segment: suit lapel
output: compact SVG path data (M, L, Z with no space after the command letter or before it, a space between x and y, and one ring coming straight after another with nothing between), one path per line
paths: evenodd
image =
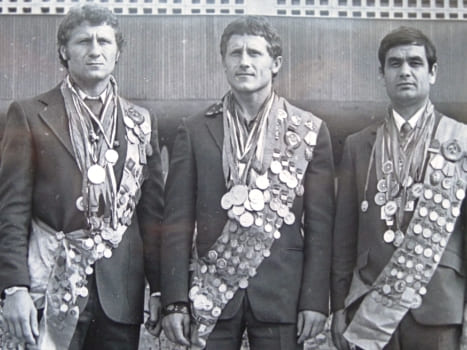
M210 134L214 140L220 151L222 152L223 146L224 133L223 128L223 117L222 113L218 113L212 116L206 116L206 125Z
M74 158L74 153L69 134L68 124L68 120L65 109L63 97L62 97L59 86L38 98L39 101L45 104L45 106L43 110L39 112L39 116L43 121L52 131L66 149L70 155L70 156Z

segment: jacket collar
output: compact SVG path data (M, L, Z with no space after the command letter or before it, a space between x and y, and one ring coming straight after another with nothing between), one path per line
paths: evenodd
M223 145L224 134L223 125L223 102L219 101L213 105L208 108L204 114L206 118L205 117L205 122L208 130L213 139L222 153Z
M60 84L53 89L37 97L37 100L43 104L44 108L39 112L39 116L43 121L52 131L64 146L73 158L74 157L74 153L70 138L68 126L68 119L66 113L63 97L60 90Z

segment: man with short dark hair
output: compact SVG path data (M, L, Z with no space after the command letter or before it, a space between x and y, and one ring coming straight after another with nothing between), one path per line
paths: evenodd
M159 292L159 228L163 210L161 162L157 136L157 123L147 110L137 106L119 96L116 82L112 75L122 49L123 39L116 17L107 9L92 4L71 9L60 24L57 35L59 58L69 73L55 89L30 99L12 103L8 111L5 130L1 145L0 188L0 289L3 301L2 326L7 333L3 339L35 345L40 349L137 349L143 313L145 278L149 281L152 292ZM152 297L153 323L157 318L158 294Z
M179 128L173 149L166 191L166 204L162 242L161 275L164 332L172 341L195 348L220 349L240 349L243 331L247 329L251 349L301 349L304 341L322 332L328 311L328 295L331 237L334 207L333 164L330 137L326 125L317 117L292 105L273 91L273 78L282 66L282 51L279 35L271 25L261 17L242 17L227 25L221 40L221 54L226 77L231 89L221 101L196 116L184 119ZM192 241L195 237L194 250L191 254Z
M347 138L340 168L337 205L334 233L332 276L333 339L339 350L347 349L351 346L363 349L407 350L418 349L431 350L458 349L462 332L464 340L467 332L464 316L466 252L466 207L464 201L467 179L467 127L435 110L429 98L430 87L436 82L438 67L435 46L421 31L413 28L401 27L387 34L381 42L378 54L381 66L380 70L391 104L384 122L370 126Z

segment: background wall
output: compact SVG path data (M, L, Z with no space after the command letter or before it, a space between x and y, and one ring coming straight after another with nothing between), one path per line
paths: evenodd
M333 138L336 161L340 158L342 143L345 136L384 116L387 100L383 84L378 74L377 48L382 37L391 30L401 25L409 25L422 29L434 42L437 48L440 68L437 82L432 92L432 99L440 110L467 123L467 27L466 21L425 21L366 19L270 17L270 21L280 31L284 49L284 65L274 84L278 92L298 105L313 112L327 122ZM224 76L219 53L219 43L223 28L235 17L227 16L126 16L119 17L127 43L116 72L122 95L149 108L160 116L161 144L170 145L179 118L195 113L221 97L228 89ZM0 16L0 113L5 113L11 100L34 96L55 86L66 73L58 60L56 50L56 30L62 17L49 15Z

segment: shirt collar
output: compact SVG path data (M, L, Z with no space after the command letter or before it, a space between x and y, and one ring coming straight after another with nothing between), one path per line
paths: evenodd
M415 128L416 124L423 114L426 107L426 105L422 107L409 118L408 122L412 128ZM393 114L395 123L398 130L400 131L402 126L406 121L397 111L393 109Z
M96 96L90 96L80 89L79 86L75 85L76 90L78 94L83 101L87 99L92 100L98 100L98 99L104 104L109 90L108 86L100 95Z

